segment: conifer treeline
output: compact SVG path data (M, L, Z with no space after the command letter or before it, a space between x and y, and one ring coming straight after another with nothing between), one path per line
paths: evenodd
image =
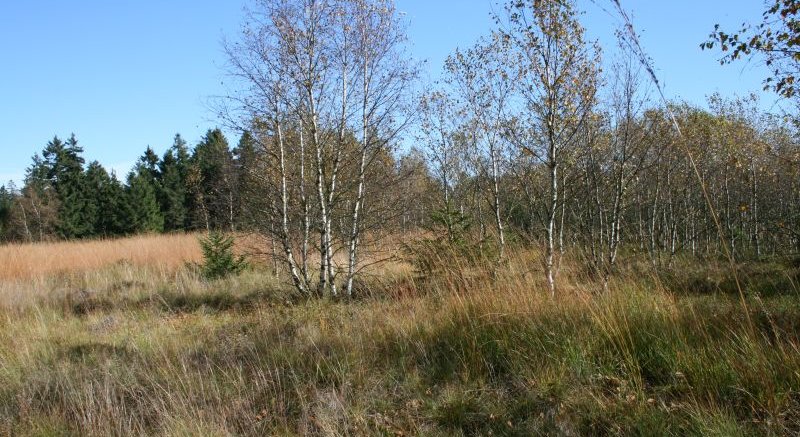
M231 149L223 133L218 128L209 131L192 150L180 135L176 135L172 146L160 157L149 146L123 181L113 171L109 172L97 161L86 163L82 148L74 134L64 141L57 137L50 141L27 169L22 187L16 187L12 181L0 188L0 241L35 241L122 236L136 233L185 231L200 229L215 229L234 230L237 226L241 175L247 171L245 155L254 148L249 134L243 135L238 146Z

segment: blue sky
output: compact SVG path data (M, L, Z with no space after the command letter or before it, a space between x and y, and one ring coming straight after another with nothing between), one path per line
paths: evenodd
M55 135L65 137L74 132L83 146L87 160L97 160L123 175L148 144L160 153L169 146L178 131L192 144L197 142L206 130L217 124L207 104L209 97L222 92L224 56L221 49L222 36L235 37L242 21L244 0L37 0L15 1L0 1L0 129L0 181L20 180L32 157ZM668 96L702 104L706 96L716 91L726 95L760 90L764 71L758 64L718 65L715 54L698 49L716 22L733 29L744 20L757 20L764 6L759 0L677 0L666 2L647 0L622 0L642 34L642 42L657 66ZM446 56L457 47L467 47L491 27L490 12L497 9L496 0L396 0L398 8L408 14L412 52L417 59L428 59L426 77L436 79ZM620 23L589 0L579 0L589 38L600 40L609 58L614 50L613 30ZM763 105L770 109L775 99L766 93ZM610 0L595 0L602 5Z

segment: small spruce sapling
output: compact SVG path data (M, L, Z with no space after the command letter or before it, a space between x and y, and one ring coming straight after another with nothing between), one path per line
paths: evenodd
M236 256L233 251L233 247L235 242L233 236L227 236L220 232L210 232L207 237L200 238L200 243L203 253L203 263L199 266L204 277L208 279L219 279L230 275L239 273L248 267L245 256Z

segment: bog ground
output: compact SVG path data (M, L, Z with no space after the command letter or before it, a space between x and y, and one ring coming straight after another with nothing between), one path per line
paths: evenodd
M8 435L620 435L789 435L800 432L800 308L796 281L799 267L789 260L761 263L741 271L747 296L745 313L725 266L712 260L690 263L678 259L669 274L652 275L646 263L630 263L607 289L570 265L562 266L560 298L550 299L541 270L530 271L541 255L514 249L507 263L497 270L479 260L466 260L421 277L407 260L383 266L358 288L370 291L351 301L300 298L266 267L257 265L238 276L208 283L178 258L197 258L196 236L189 235L53 245L47 253L64 253L58 262L19 264L42 246L6 246L0 252L5 265L17 259L10 274L3 267L0 346L0 427ZM100 251L108 262L94 264L83 251Z

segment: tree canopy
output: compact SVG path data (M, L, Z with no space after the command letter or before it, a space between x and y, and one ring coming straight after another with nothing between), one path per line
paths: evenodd
M800 71L800 18L797 14L800 10L800 0L771 0L764 12L760 23L743 23L740 29L733 31L722 29L719 24L715 25L714 31L709 35L709 40L701 44L702 49L712 49L716 47L722 52L721 63L728 64L738 60L760 58L771 71L771 75L764 80L764 89L771 89L783 97L790 98L796 97L798 91L797 82Z

